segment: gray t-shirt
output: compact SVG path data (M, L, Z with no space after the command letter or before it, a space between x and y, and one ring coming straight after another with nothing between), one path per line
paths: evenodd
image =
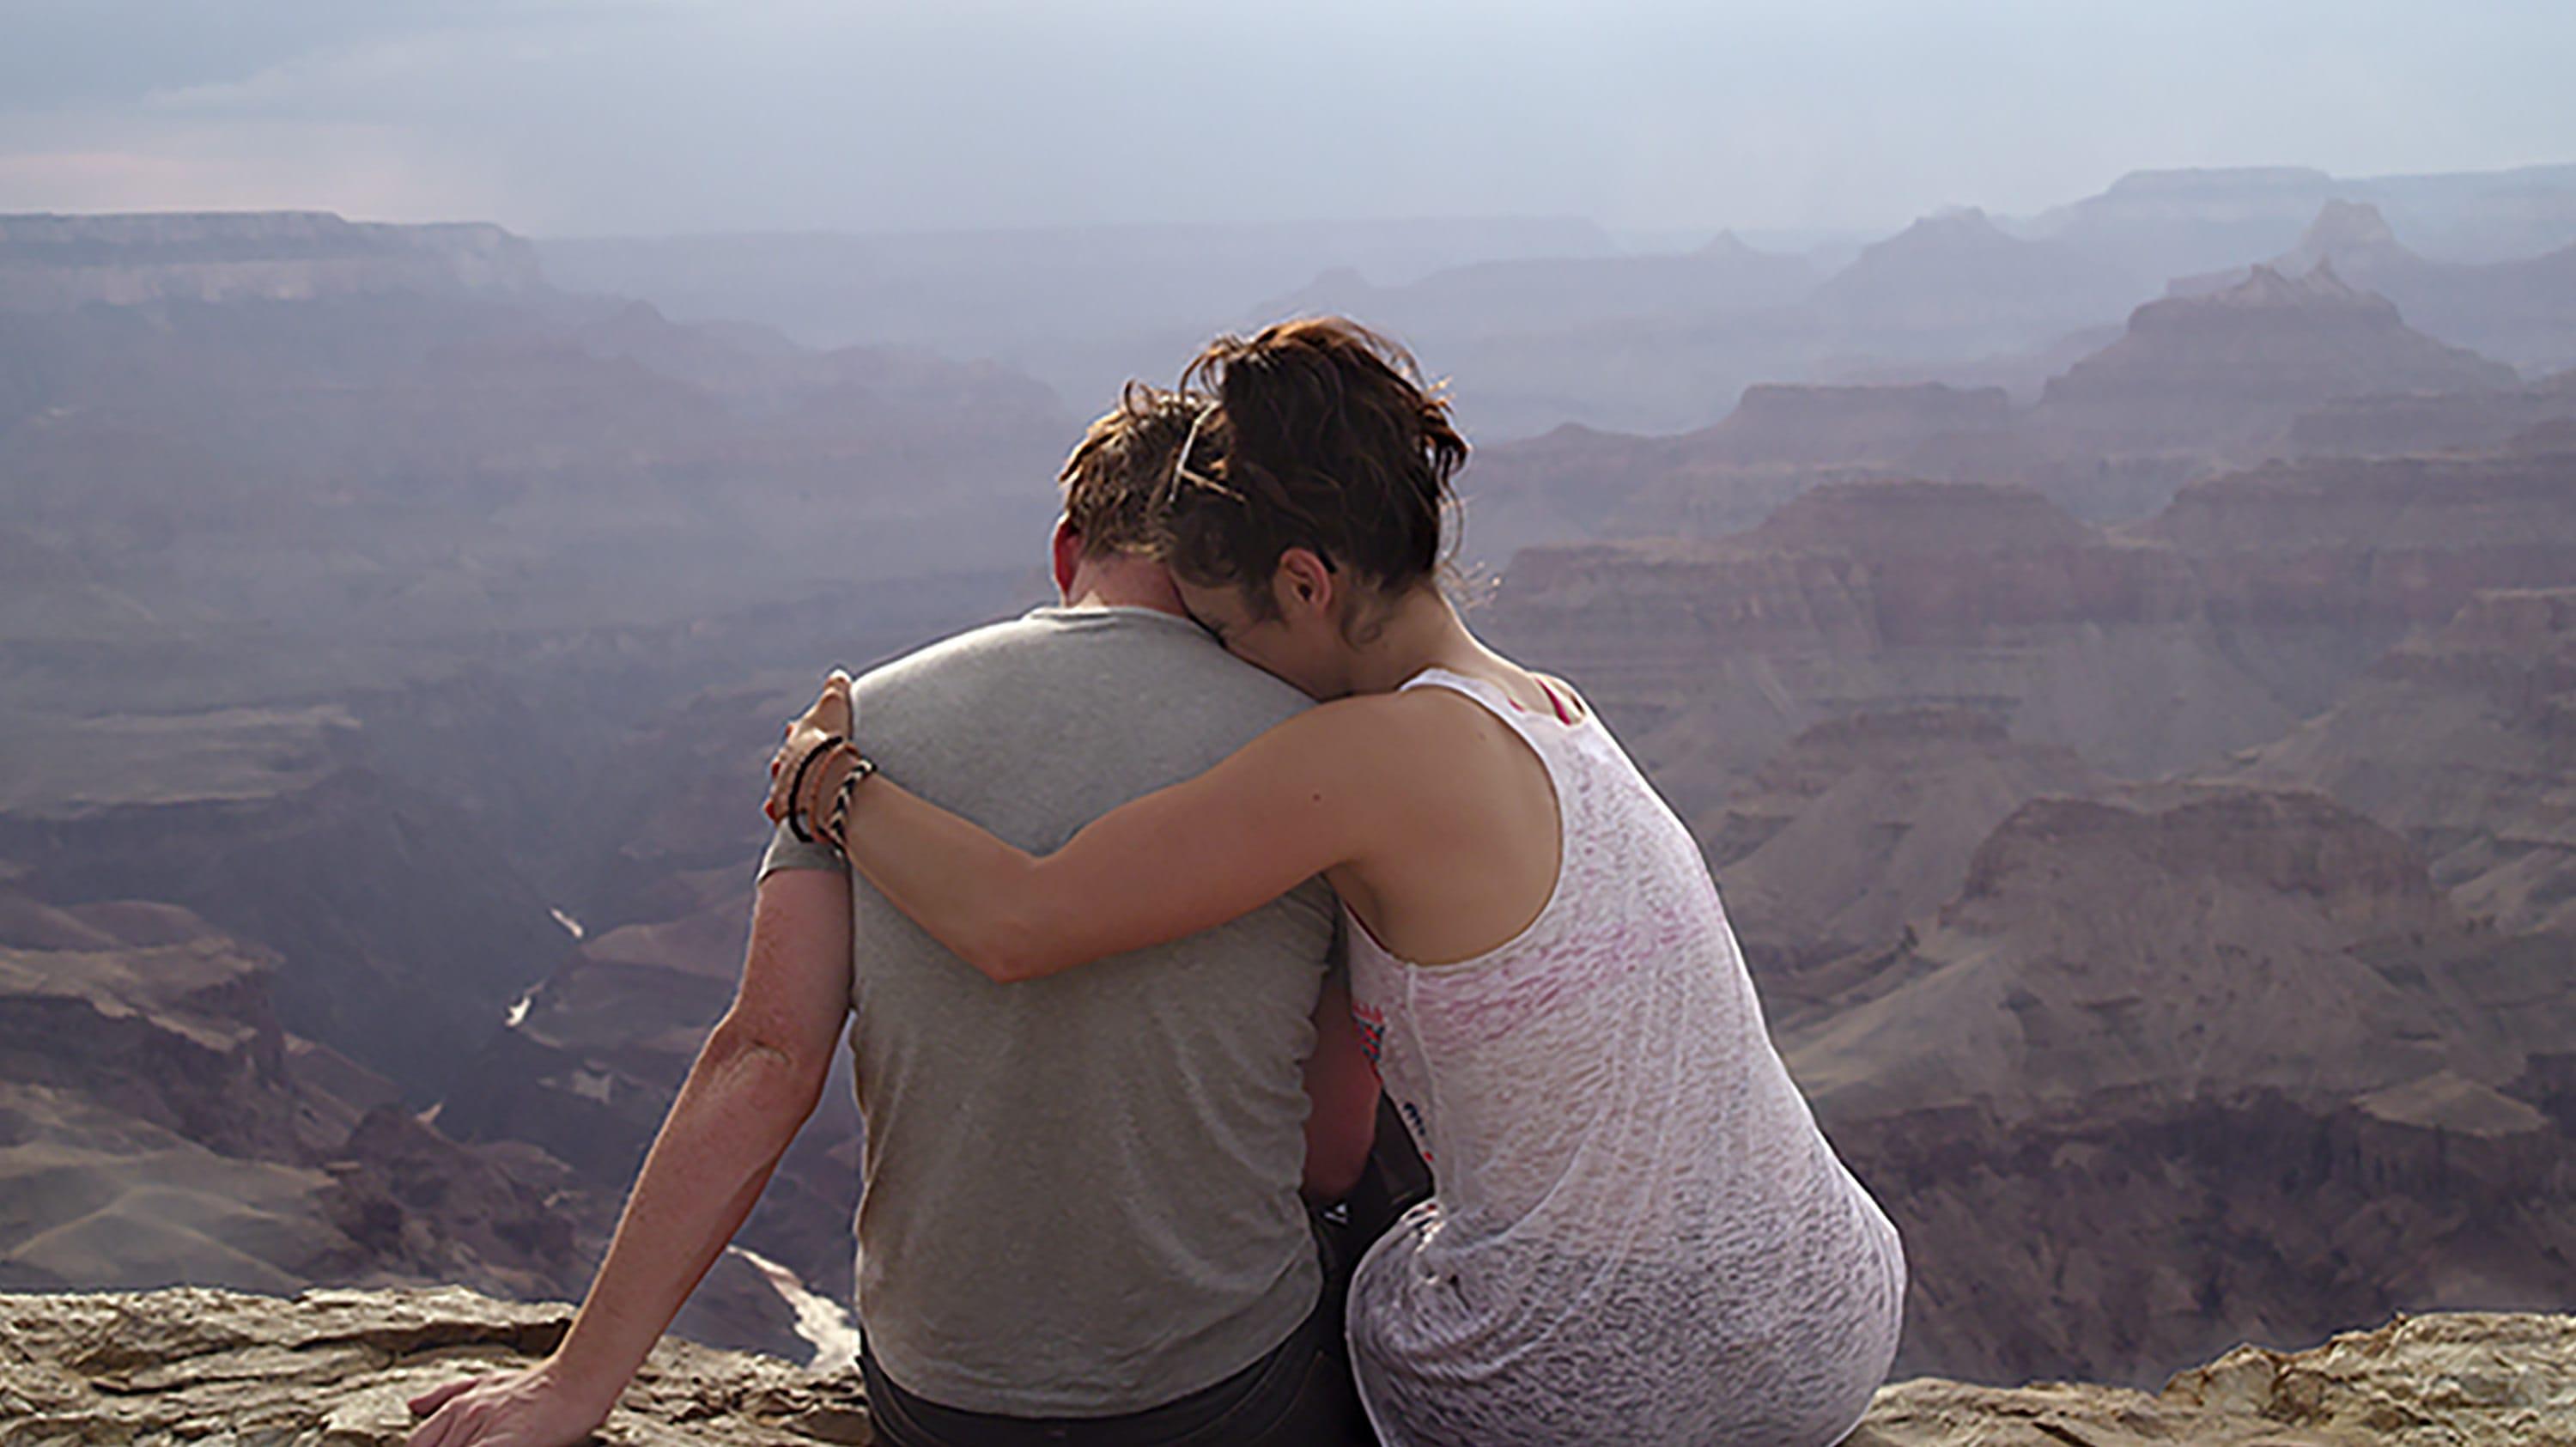
M872 1353L897 1385L943 1406L1018 1416L1111 1415L1157 1405L1223 1380L1280 1344L1316 1303L1320 1273L1300 1196L1311 1016L1334 949L1336 912L1320 881L1220 928L1023 985L993 985L856 880L850 1038L866 1135L857 1278L859 1315ZM936 644L857 680L858 738L888 777L1032 852L1049 852L1117 804L1196 775L1310 702L1298 691L1226 654L1192 622L1145 608L1046 608ZM762 867L840 867L838 857L780 831Z

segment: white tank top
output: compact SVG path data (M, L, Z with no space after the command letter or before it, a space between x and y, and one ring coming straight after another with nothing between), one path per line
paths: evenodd
M1383 1442L1398 1447L1614 1442L1827 1447L1854 1427L1895 1355L1906 1271L1894 1227L1834 1155L1770 1042L1754 991L1699 848L1597 718L1532 714L1491 684L1432 668L1404 685L1449 687L1487 706L1536 751L1556 792L1563 848L1554 894L1520 936L1471 961L1425 968L1399 961L1351 919L1353 1003L1364 1045L1433 1171L1437 1193L1368 1250L1352 1287L1347 1323L1362 1397Z

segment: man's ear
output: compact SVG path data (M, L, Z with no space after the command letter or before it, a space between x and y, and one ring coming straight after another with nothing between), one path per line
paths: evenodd
M1074 577L1083 556L1083 540L1068 516L1059 516L1051 538L1051 562L1053 579L1063 602L1073 602L1071 591Z
M1313 550L1297 546L1282 553L1273 584L1283 609L1331 611L1336 601L1336 577L1331 567Z

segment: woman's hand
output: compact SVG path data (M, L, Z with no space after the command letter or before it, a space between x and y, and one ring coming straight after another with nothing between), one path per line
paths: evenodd
M804 782L806 798L801 801L789 798L797 763L829 737L847 737L854 723L850 677L836 668L828 677L814 705L787 726L784 741L769 763L770 789L763 813L774 823L784 821L800 803L810 819L820 780L815 775L820 771L810 770Z
M566 1447L584 1441L606 1418L615 1393L602 1402L599 1393L579 1390L560 1375L558 1365L551 1358L526 1369L446 1384L409 1400L413 1415L428 1417L408 1438L405 1447Z

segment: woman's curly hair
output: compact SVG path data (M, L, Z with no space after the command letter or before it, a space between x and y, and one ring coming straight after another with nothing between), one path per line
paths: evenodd
M1182 578L1202 586L1237 585L1262 617L1276 609L1266 585L1285 551L1302 546L1386 593L1399 592L1440 572L1455 495L1451 482L1470 450L1453 424L1442 388L1426 384L1414 359L1399 345L1344 317L1316 317L1273 324L1249 338L1223 335L1203 349L1184 372L1183 393L1203 392L1217 402L1176 464L1159 515L1155 550Z

